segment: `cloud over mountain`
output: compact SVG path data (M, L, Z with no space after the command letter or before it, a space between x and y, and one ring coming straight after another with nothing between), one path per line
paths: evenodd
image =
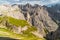
M55 4L60 2L60 0L0 0L0 4L16 4L14 3L19 4L27 4L25 3L35 4L46 5L51 4Z

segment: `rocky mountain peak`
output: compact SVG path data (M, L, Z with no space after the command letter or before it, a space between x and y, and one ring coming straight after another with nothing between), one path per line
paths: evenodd
M60 7L59 5L58 7L54 6L53 7L41 6L36 4L35 5L27 4L26 5L17 5L17 4L14 4L14 5L0 5L0 15L1 17L3 16L4 17L7 16L8 21L6 20L5 21L3 20L3 21L1 21L1 23L5 27L7 26L8 28L11 28L13 32L19 34L20 33L20 34L24 34L25 33L25 37L28 34L31 35L30 32L38 36L39 37L41 36L41 37L45 37L48 36L47 38L51 38L52 35L54 35L54 36L60 33L55 30L60 30L58 29L60 25L60 18L59 18L60 17L60 11L59 11L58 7ZM36 28L37 30L33 32L30 31ZM25 32L28 32L27 34ZM33 25L34 27L32 27ZM28 31L26 31L27 29ZM51 36L49 37L49 35ZM55 8L56 8L56 11ZM54 39L55 37L52 40ZM22 31L24 31L22 32ZM56 33L58 33L56 34ZM9 19L8 19L9 18ZM8 26L9 26L9 27ZM28 31L29 31L29 32ZM35 36L34 36L35 37Z

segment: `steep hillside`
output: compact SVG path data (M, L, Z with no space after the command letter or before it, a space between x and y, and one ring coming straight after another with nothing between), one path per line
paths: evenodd
M26 20L25 19L23 12L22 14L19 8L17 7L19 6L14 6L4 5L0 5L0 12L1 10L0 15L0 37L3 37L4 38L5 37L14 39L19 40L45 40L42 35L38 33L37 27L34 26L30 24L31 23ZM5 39L3 39L3 40L4 40Z
M28 40L45 40L42 36L41 38L31 32L34 32L38 30L33 26L30 26L27 21L23 20L17 19L10 17L9 17L3 16L5 17L0 17L1 18L0 23L0 37L7 37L15 39ZM6 20L5 21L5 19L6 19Z

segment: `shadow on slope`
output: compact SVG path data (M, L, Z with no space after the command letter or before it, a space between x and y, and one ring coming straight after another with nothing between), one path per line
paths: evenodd
M49 40L60 40L60 24L58 24L59 26L57 30L55 31L50 32L46 35L46 39Z
M14 39L6 37L0 37L0 40L16 40L18 39Z

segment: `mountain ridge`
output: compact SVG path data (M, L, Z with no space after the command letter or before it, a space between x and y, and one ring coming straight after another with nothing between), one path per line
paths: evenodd
M59 24L59 21L60 21L59 17L60 17L60 14L59 14L60 12L59 12L59 8L58 7L60 7L59 5L55 7L55 6L52 6L53 7L41 6L37 4L34 5L33 7L32 5L29 4L26 4L26 5L17 5L17 4L14 4L14 5L0 5L0 16L1 18L0 18L0 25L3 25L4 27L1 28L5 28L5 27L8 28L11 31L17 34L23 34L23 36L26 36L26 38L29 37L29 39L28 40L35 40L35 36L37 36L38 38L36 38L36 40L40 40L39 38L41 37L41 38L44 38L44 37L47 38L48 40L57 40L58 38L56 37L51 38L53 34L53 36L55 36L60 33L59 32L57 32L58 27L58 29L60 24ZM32 39L29 36L30 35L32 37ZM35 35L34 37L33 35ZM27 39L25 39L25 40L27 40ZM57 39L54 38L57 38ZM21 39L24 40L24 39ZM36 30L37 29L37 31ZM56 34L56 33L58 33ZM56 10L55 9L56 9ZM59 31L59 30L58 30ZM27 36L26 36L27 35ZM42 39L41 40L42 40ZM44 39L43 40L44 40Z

